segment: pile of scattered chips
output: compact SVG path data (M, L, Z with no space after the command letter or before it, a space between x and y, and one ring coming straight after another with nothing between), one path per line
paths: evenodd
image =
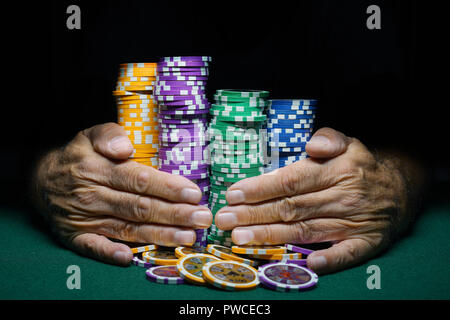
M208 68L212 57L202 56L184 56L182 57L164 57L157 63L157 74L154 93L154 98L159 107L159 124L160 128L159 141L159 170L183 176L197 184L202 191L203 195L199 205L208 206L209 178L209 168L206 133L208 112L210 108L205 91L209 72ZM197 238L195 245L207 247L207 229L196 230Z
M282 100L270 100L269 103L267 128L268 132L268 143L270 154L270 163L265 167L265 172L269 172L306 158L307 154L305 150L305 146L311 137L314 123L317 100L307 99L309 100L299 99L294 100L288 99Z
M228 89L224 90L217 90L214 97L215 101L211 108L210 113L213 117L210 123L209 131L210 143L211 174L210 178L211 188L209 200L210 206L213 216L222 208L227 205L225 194L228 188L237 181L264 173L264 145L261 140L264 135L261 128L266 119L266 115L263 112L269 92L257 90L239 90ZM232 247L231 232L218 229L213 222L208 239L211 243Z
M207 248L201 247L179 247L175 249L152 245L130 249L134 252L133 264L146 268L147 279L153 282L165 284L177 284L190 283L198 285L208 284L226 290L246 290L255 288L261 283L264 287L278 291L296 291L305 289L315 286L318 281L318 276L311 270L305 267L306 261L305 257L314 251L293 245L279 246L239 246L227 247L210 243ZM142 252L142 259L137 255Z
M128 63L120 65L119 75L117 81L116 90L112 92L116 98L118 117L118 122L125 130L134 147L134 151L130 158L139 163L157 168L158 162L158 125L157 116L158 112L157 105L153 102L152 97L153 87L156 75L156 63Z

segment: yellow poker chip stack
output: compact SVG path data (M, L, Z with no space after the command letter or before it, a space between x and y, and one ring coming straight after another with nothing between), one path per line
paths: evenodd
M156 78L156 63L125 63L120 65L116 87L112 94L116 97L118 120L118 124L123 126L134 148L133 154L129 158L139 163L158 168L158 137L159 133L158 124L158 107L153 100L153 89Z

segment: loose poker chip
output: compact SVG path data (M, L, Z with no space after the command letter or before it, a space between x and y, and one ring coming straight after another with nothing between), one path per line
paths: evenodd
M135 254L140 253L157 249L157 245L152 244L148 244L150 245L143 246L132 248L131 249L132 253Z
M193 254L185 256L179 259L176 265L181 277L192 283L202 285L206 283L203 278L202 271L203 266L207 263L213 261L219 261L220 259L212 255L208 254Z
M206 247L177 247L175 250L175 254L178 258L182 258L188 255L193 254L205 253L207 252L205 248Z
M158 266L149 268L146 272L146 276L148 280L158 283L167 284L183 284L184 280L179 274L177 267L173 265L168 266Z
M252 266L257 266L257 264L255 261L241 257L235 254L231 251L231 248L223 246L213 244L209 244L206 249L208 252L224 260L231 260L236 261Z
M232 252L242 254L267 255L278 254L282 254L286 253L286 247L280 246L267 246L261 245L263 246L233 246L232 248Z
M318 282L318 275L311 270L297 264L280 262L278 263L272 263L261 266L258 270L259 279L262 285L273 290L284 292L303 290L315 286Z
M308 255L314 252L314 250L303 248L296 245L291 244L287 244L285 245L287 249L287 250Z
M258 272L256 269L248 265L237 261L229 260L214 261L204 264L202 271L204 279L210 284L219 288L232 291L243 290L247 290L255 288L259 285Z
M142 256L144 261L152 263L156 265L176 265L178 260L174 253L174 250L167 248L162 248L160 247L155 250L144 252Z
M137 256L134 256L132 260L132 264L133 264L137 266L145 268L149 268L153 266L154 266L154 264L149 262L147 262L141 259Z
M290 259L288 260L283 260L285 261L279 260L273 260L274 264L276 262L290 263L295 264L302 266L306 266L307 264L307 259ZM263 263L266 264L268 263Z
M282 261L300 259L303 257L301 253L292 253L286 254L249 254L249 257L257 259L268 260L278 260Z

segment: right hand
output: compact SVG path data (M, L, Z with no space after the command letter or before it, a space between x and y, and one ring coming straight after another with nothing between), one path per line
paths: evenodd
M37 169L35 181L40 204L56 235L70 248L80 253L105 262L121 265L129 265L133 255L127 245L109 240L111 238L131 242L150 243L168 246L192 245L196 241L194 229L203 229L209 227L212 222L212 214L207 207L198 205L202 195L197 185L182 176L172 175L127 159L134 149L122 127L112 122L81 131L67 146L50 153L41 160Z

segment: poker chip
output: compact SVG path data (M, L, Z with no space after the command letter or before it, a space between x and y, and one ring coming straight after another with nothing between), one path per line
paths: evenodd
M209 173L206 128L210 104L206 97L205 91L209 72L208 68L212 58L200 56L191 56L181 57L162 57L156 66L156 81L154 85L154 99L159 105L159 116L158 120L159 128L159 170L184 177L192 181L208 179ZM207 246L207 232L198 231L194 246ZM202 184L201 188L202 194L202 203L206 205L209 194L209 188ZM179 249L178 256L183 253Z
M307 158L306 145L311 137L315 119L315 115L318 101L314 99L278 99L274 100L269 100L268 111L267 131L268 139L267 145L270 156L265 167L265 172L267 173L277 169Z
M136 256L134 256L132 260L132 264L133 264L140 267L146 268L150 268L150 267L154 266L154 264L149 262L147 262L143 260Z
M212 255L208 254L191 254L186 256L179 259L176 265L181 277L192 283L201 285L205 284L205 279L203 278L202 269L205 264L212 261L219 261L220 259Z
M179 274L177 267L173 265L167 266L160 266L152 267L146 270L146 275L147 279L153 282L164 284L183 284L184 280Z
M175 250L175 255L179 258L181 258L191 254L205 253L207 252L205 247L201 246L197 246L199 247L177 247Z
M210 284L218 288L233 291L255 289L259 284L258 271L252 267L244 263L231 260L226 260L224 261L213 261L205 264L202 269L202 273L205 280Z
M224 260L231 260L236 261L252 266L256 266L257 264L255 261L239 256L233 253L229 247L227 247L219 245L209 244L206 249L208 252Z
M232 252L242 254L267 255L278 254L282 254L286 253L286 247L280 246L267 246L261 245L263 246L233 246L232 248Z
M287 254L247 254L252 258L266 260L278 260L282 261L300 259L303 257L301 253L289 253Z
M151 263L155 265L176 265L178 258L174 255L174 250L167 248L162 248L160 247L154 250L150 251L148 251L143 253L142 257L145 262L147 262Z
M216 91L214 97L215 103L211 104L210 114L212 118L209 125L208 134L210 140L209 151L210 149L211 171L210 178L211 186L216 186L214 193L211 188L209 202L213 215L227 204L224 194L231 184L243 179L259 175L264 173L264 145L261 140L260 130L267 117L263 112L269 92L261 90L247 90L221 89ZM216 232L212 231L208 237L208 242L218 245L227 246L233 246L230 233ZM223 188L218 193L217 187ZM215 228L214 218L212 228Z
M132 253L135 254L140 253L157 249L157 245L152 244L148 244L150 245L143 246L132 248L131 249Z
M118 124L124 128L134 148L133 152L129 158L141 164L157 168L158 148L158 107L153 101L153 92L156 79L156 63L125 63L120 64L116 86L113 94L116 98Z
M283 292L296 291L303 290L315 286L318 282L318 276L311 270L297 264L289 263L279 262L277 263L272 263L264 265L258 268L258 273L259 279L262 285L270 289Z
M314 252L314 250L309 249L300 247L296 245L290 244L285 244L287 250L308 255Z
M150 281L163 284L206 283L227 290L242 290L254 288L261 282L265 287L280 291L298 290L314 286L318 279L314 272L306 268L307 261L304 257L314 251L291 244L283 246L237 246L232 242L231 231L219 229L215 224L215 213L227 206L226 193L229 187L240 180L263 174L308 158L306 145L312 136L318 105L317 99L268 99L270 91L260 90L218 89L214 95L214 103L209 103L206 92L212 58L208 56L175 56L161 58L158 63L120 63L116 84L112 91L116 101L118 124L123 127L133 146L133 152L129 158L143 165L151 166L164 172L183 176L197 185L203 194L198 204L209 208L213 214L213 222L210 228L195 230L196 240L192 247L168 248L150 244L132 248L134 265L146 268L146 278ZM252 267L261 266L258 271Z

